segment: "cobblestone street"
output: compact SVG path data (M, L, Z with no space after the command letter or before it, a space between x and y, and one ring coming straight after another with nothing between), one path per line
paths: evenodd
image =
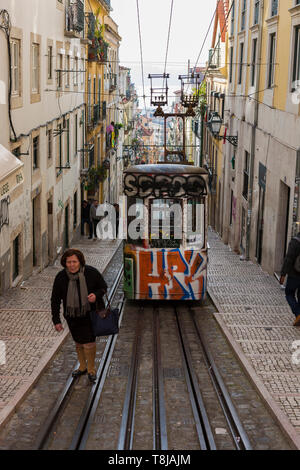
M247 261L241 261L239 255L230 251L229 247L223 244L217 234L210 232L209 239L210 246L209 255L208 291L218 310L215 316L228 340L234 348L236 353L254 382L258 390L286 431L300 449L300 364L293 363L293 343L300 340L300 329L293 326L294 316L291 312L285 298L284 292L275 278L263 272L259 266Z
M0 340L5 344L5 364L0 365L0 426L14 410L22 398L31 388L44 368L68 335L68 329L64 321L65 330L61 333L57 333L52 325L50 301L53 280L58 271L62 269L58 258L53 266L47 267L44 271L33 275L19 286L9 290L0 298ZM121 241L95 241L83 239L72 247L80 249L85 255L86 263L94 266L102 272L105 268L119 245Z

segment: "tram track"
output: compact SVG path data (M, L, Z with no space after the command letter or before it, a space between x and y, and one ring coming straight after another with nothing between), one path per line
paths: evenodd
M214 360L203 334L195 318L195 316L191 308L188 309L193 322L205 360L210 377L215 390L218 401L222 409L233 440L234 441L236 450L253 450L248 436L242 424L232 400Z
M73 437L70 449L77 449L84 445L87 436L86 431L89 427L93 415L93 411L99 399L99 391L103 385L107 371L107 365L112 355L116 339L116 335L109 336L96 374L97 378L96 383L92 385L90 393L83 410L77 427ZM48 416L41 428L37 439L34 446L35 450L42 450L46 448L48 442L51 438L57 423L61 418L68 403L71 399L72 393L79 378L73 378L71 372L61 393L56 401L55 405ZM123 265L117 275L108 295L111 304L122 280L123 272ZM120 322L122 318L124 303L124 296L123 300L119 303L118 307L120 311ZM78 361L75 368L79 367Z

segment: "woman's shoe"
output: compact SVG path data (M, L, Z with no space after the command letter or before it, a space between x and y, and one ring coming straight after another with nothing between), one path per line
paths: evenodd
M87 369L86 369L82 371L79 369L76 370L72 372L72 377L79 377L87 373Z
M96 381L96 375L91 373L89 373L88 376L89 380L91 383L95 383Z
M294 326L300 326L300 316L299 314L296 318L295 323L294 321Z

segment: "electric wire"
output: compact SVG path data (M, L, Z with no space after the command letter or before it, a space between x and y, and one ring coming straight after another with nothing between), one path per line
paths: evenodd
M146 115L147 115L146 100L145 90L144 73L143 56L142 41L141 30L140 15L139 4L139 0L136 0L137 12L138 25L139 37L140 48L141 66L142 80L143 90L143 94L144 106Z
M171 5L169 22L168 33L167 41L165 58L164 71L163 89L164 89L165 83L165 79L167 64L168 55L170 39L171 26L173 13L174 0L171 0Z
M212 17L211 21L204 39L199 53L195 64L194 68L195 70L197 66L201 55L206 41L208 36L213 22L217 12L218 6L217 6Z

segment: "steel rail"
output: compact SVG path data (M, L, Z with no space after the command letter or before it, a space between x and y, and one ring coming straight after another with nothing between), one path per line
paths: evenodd
M193 412L201 450L216 450L216 446L206 410L198 383L197 377L192 364L192 359L189 346L189 342L185 332L185 330L178 312L176 306L174 306L174 310L178 328L177 328L183 361L183 366Z
M120 450L132 450L134 431L134 422L136 402L138 382L138 372L141 343L141 335L143 315L142 312L144 307L140 307L140 311L139 311L135 334L135 338L133 346L131 364L128 379L122 414L122 418L117 449Z
M95 383L92 385L90 393L83 410L78 424L74 434L72 440L69 450L82 450L85 448L93 418L99 402L108 370L115 345L117 339L117 335L110 335L103 353L101 359L96 375L97 379ZM113 296L114 296L123 274L123 264L112 287L113 293L109 298L110 302ZM124 296L121 302L120 322L121 322L124 310Z
M38 450L42 450L45 446L50 437L50 434L55 424L58 420L64 409L67 403L67 400L70 396L73 388L75 384L78 380L78 378L72 376L72 371L68 377L64 387L62 391L57 399L53 408L52 408L50 413L40 429L39 434L36 440L34 445L34 449ZM122 266L109 292L108 296L110 301L112 301L120 281L121 277L123 274L123 266ZM79 367L79 362L77 362L75 368L75 369ZM109 268L107 267L104 272Z
M166 421L166 411L164 397L164 390L163 373L161 355L160 328L159 321L159 307L154 307L153 312L153 450L168 450L167 428Z
M215 362L205 340L191 307L188 308L191 316L203 351L205 362L220 404L237 450L252 450L252 446L245 430L241 422L226 386L219 372Z

